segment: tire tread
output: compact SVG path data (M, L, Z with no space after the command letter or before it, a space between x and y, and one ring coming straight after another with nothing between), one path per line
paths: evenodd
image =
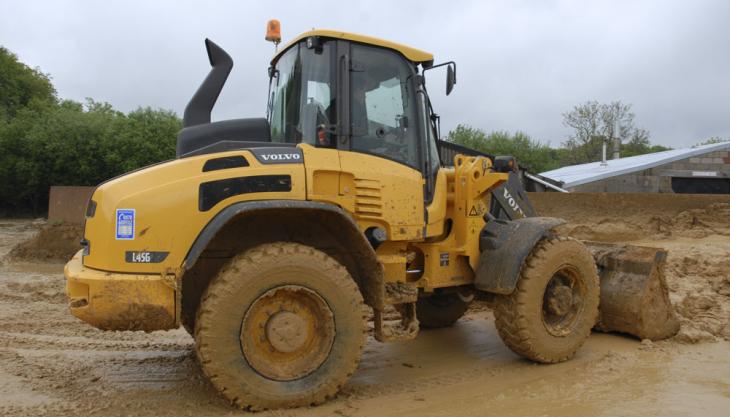
M263 399L257 394L246 391L245 384L236 384L228 374L223 358L218 357L217 348L206 341L217 318L216 312L227 302L242 280L255 279L255 275L248 272L256 269L257 265L271 258L294 257L308 258L320 265L330 279L336 281L344 296L348 297L353 311L363 312L363 299L355 282L344 267L328 255L314 248L296 243L276 242L255 247L233 258L219 273L204 292L196 316L194 336L196 353L204 374L211 382L218 392L240 408L251 410L261 410L270 408L291 407L320 404L335 396L342 386L357 368L365 340L366 318L361 316L362 335L355 350L358 352L339 368L341 377L329 378L327 382L310 394L297 399L279 403L277 398Z
M531 334L526 310L534 303L542 300L541 295L539 301L529 290L529 281L541 279L544 275L544 267L552 253L560 245L577 243L591 256L582 244L575 239L568 237L552 236L539 241L523 265L515 292L509 295L496 297L495 308L495 325L501 338L508 348L520 355L537 362L546 363L555 363L564 361L571 358L582 345L585 339L578 343L569 351L554 355ZM598 275L596 266L591 257L591 271L585 279L594 280L590 288L595 288L595 294L588 294L588 297L600 297L597 291L598 285ZM599 313L596 301L596 308L588 312L588 321L594 324L597 322Z

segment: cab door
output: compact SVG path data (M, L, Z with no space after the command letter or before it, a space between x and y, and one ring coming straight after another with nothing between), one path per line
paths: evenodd
M388 230L388 240L413 240L422 238L425 226L424 209L424 177L422 171L424 156L419 131L418 108L415 91L415 69L402 55L387 49L353 43L349 47L349 69L345 92L349 118L348 125L350 130L338 147L341 169L340 194L348 197L348 207L361 225L383 227Z

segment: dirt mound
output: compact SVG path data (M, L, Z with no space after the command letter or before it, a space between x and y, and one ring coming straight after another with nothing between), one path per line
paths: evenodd
M669 219L670 226L668 233L684 237L700 238L715 234L723 236L730 236L730 203L715 203L701 209L692 209L681 212L675 219Z
M35 234L37 233L38 227L45 224L45 220L41 219L31 221L27 219L2 219L0 222L0 266L2 263L2 259L19 243L27 240Z
M604 242L624 242L638 240L644 238L649 232L643 230L642 225L631 222L621 221L613 221L609 219L602 219L597 222L591 222L581 223L571 222L559 228L559 232L566 234L577 239Z
M694 244L688 250L671 252L666 272L670 293L682 326L680 332L676 337L677 341L688 343L696 343L706 341L715 341L719 339L730 340L730 277L727 272L730 268L730 260L727 256L727 252L730 248L730 242Z
M41 226L37 234L27 240L16 245L3 260L7 261L36 262L51 262L66 261L72 257L81 247L79 243L83 235L83 226L75 224L62 223L60 224L48 224Z
M625 242L645 239L702 238L714 235L723 236L730 236L730 203L713 203L701 208L688 209L675 214L666 214L648 211L644 214L639 208L634 212L622 217L596 212L592 218L588 218L583 214L572 219L568 216L561 216L567 219L569 223L561 227L560 231L578 239L608 242Z

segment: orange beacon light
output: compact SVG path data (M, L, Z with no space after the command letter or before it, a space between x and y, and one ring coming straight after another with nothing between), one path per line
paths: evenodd
M280 23L277 19L272 19L267 22L267 29L266 33L265 40L272 42L277 46L281 41L281 30Z

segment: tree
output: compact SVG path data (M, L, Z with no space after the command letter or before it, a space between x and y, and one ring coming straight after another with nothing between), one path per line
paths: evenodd
M448 133L446 140L472 149L480 150L483 152L492 153L494 152L483 149L478 149L479 146L483 146L487 139L486 133L479 129L474 128L468 125L458 124L456 128Z
M171 111L140 108L127 114L117 111L109 104L87 99L85 104L67 100L59 102L49 76L18 61L17 56L0 46L0 179L0 216L10 214L39 214L46 211L49 187L53 185L95 185L110 178L138 168L175 157L176 136L182 125L181 120Z
M64 101L50 108L26 108L21 110L10 120L0 124L0 177L12 180L0 182L0 212L11 213L42 213L47 207L48 190L51 185L93 185L137 168L161 161L174 158L176 136L182 125L180 120L173 112L141 108L127 114L114 110L111 105L87 100L86 104L70 101Z
M696 147L705 145L721 143L726 142L730 142L730 138L722 138L717 136L713 136L708 139L705 140L697 143L698 144L693 145L693 147Z
M563 162L567 164L575 164L595 161L601 159L603 140L608 141L607 154L612 154L612 141L616 140L618 145L622 142L630 140L635 137L640 140L644 136L648 142L649 132L643 129L637 129L634 125L635 116L631 109L631 105L617 101L605 104L593 100L576 106L572 110L563 114L563 124L573 129L575 133L562 145L571 151L565 154L567 159Z
M659 145L653 145L650 143L648 131L641 129L637 129L627 143L624 144L621 149L621 157L627 157L663 151L670 150L673 148L666 147Z
M56 92L48 76L37 69L33 69L18 61L17 56L0 45L0 120L6 120L15 116L18 111L29 106L47 106L56 102Z
M469 148L496 155L511 155L516 157L520 165L534 172L542 172L558 167L558 151L532 138L528 135L519 131L513 134L503 131L497 131L487 134L483 131L467 125L460 124L448 134L447 140Z

